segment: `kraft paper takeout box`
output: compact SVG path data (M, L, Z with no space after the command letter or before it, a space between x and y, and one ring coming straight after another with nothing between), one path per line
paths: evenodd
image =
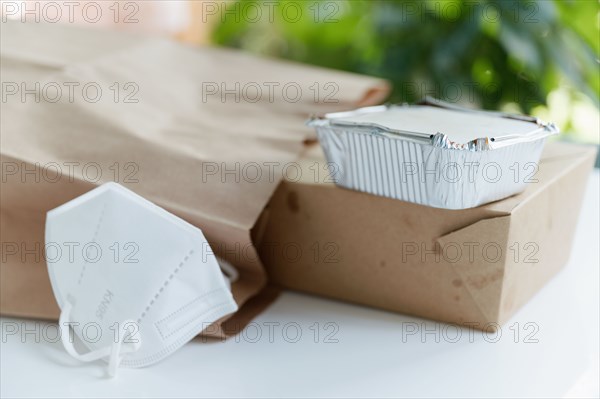
M403 313L490 330L505 322L543 286L567 262L584 190L597 151L589 147L556 143L546 144L536 175L537 183L530 183L525 192L487 205L465 210L449 210L434 208L337 187L330 181L320 146L313 146L302 159L302 174L283 181L271 199L253 236L271 282L283 287ZM472 259L467 247L474 248ZM464 249L459 257L457 246Z
M267 278L249 234L277 185L283 165L296 160L303 149L303 142L315 134L303 122L309 114L327 112L381 102L388 93L388 84L383 80L287 62L264 59L227 49L187 47L167 40L63 25L10 21L0 25L2 80L10 85L11 91L2 102L0 159L3 165L0 196L2 255L0 270L0 312L4 315L51 319L58 318L58 308L53 296L43 255L45 213L107 181L115 181L200 228L217 253L232 263L240 271L240 278L231 288L241 310L218 329L211 328L209 334L222 335L237 332L251 316L263 308L270 295L263 295ZM282 86L289 83L301 88L303 95L292 102L281 96L243 99L225 93L248 84L273 86L274 82ZM264 169L259 180L222 179L221 173L202 173L208 169L235 170L236 165L253 163ZM311 86L333 83L337 85L336 103L315 102ZM85 99L80 91L87 84L102 88L103 93L97 101L93 92ZM63 95L56 101L56 92L47 89L58 86L63 88ZM67 84L77 83L75 96L70 96ZM242 247L246 256L240 257L230 252ZM116 86L121 90L119 98L115 97Z

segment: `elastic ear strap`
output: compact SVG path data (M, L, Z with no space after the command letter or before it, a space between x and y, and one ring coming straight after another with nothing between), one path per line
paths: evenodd
M114 377L116 373L122 359L121 353L133 352L140 348L141 343L139 339L133 341L131 347L123 346L124 341L129 335L129 333L124 331L124 327L123 329L118 329L118 338L111 347L111 350L108 367L108 372L109 376ZM124 326L128 323L132 323L130 320L122 324Z
M236 268L223 258L217 257L217 260L220 267L225 276L230 284L233 283L238 280L239 276L239 273Z
M108 373L111 377L115 376L119 365L122 359L121 353L128 353L137 351L141 345L139 337L134 341L130 345L123 347L123 342L130 334L118 328L118 337L112 345L82 354L78 353L74 346L74 340L70 340L70 316L72 309L72 305L68 299L62 309L59 320L59 328L61 336L61 340L65 349L69 355L78 360L84 362L89 362L105 358L109 355ZM134 323L131 321L127 321L122 324Z
M111 351L109 347L102 348L83 354L77 352L74 346L74 340L71 340L69 332L70 332L70 315L72 308L72 304L67 300L61 312L59 320L59 327L61 335L61 339L64 347L68 354L74 358L83 362L91 362L105 357L110 355Z

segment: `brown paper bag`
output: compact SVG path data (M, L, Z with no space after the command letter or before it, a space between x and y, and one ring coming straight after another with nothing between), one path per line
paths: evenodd
M229 330L213 329L209 333L220 336L236 330L262 307L249 301L265 287L266 277L249 233L280 180L300 154L304 142L312 133L302 122L312 113L322 113L380 102L388 94L385 81L350 74L260 58L225 49L186 47L166 40L62 26L11 22L3 24L1 57L3 81L1 155L2 168L1 215L2 250L0 304L2 314L55 320L59 314L49 283L44 256L44 213L106 181L116 181L202 229L217 254L230 261L240 272L240 278L231 289L241 309L235 316L241 322L228 321Z

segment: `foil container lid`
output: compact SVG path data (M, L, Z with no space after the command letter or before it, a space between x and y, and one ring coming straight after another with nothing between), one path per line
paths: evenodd
M535 117L498 112L469 109L428 97L414 105L386 105L362 108L352 111L327 114L323 117L313 117L306 123L310 126L340 128L377 134L425 143L437 148L470 151L485 151L537 140L559 133L559 129L554 124L544 122Z

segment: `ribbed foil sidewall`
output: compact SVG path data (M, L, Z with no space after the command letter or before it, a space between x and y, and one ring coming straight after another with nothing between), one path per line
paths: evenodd
M502 199L522 191L530 184L535 184L535 172L546 138L485 151L474 151L440 148L424 143L378 134L322 126L317 128L317 133L330 166L335 183L343 187L372 194L439 208L452 209L465 209Z

